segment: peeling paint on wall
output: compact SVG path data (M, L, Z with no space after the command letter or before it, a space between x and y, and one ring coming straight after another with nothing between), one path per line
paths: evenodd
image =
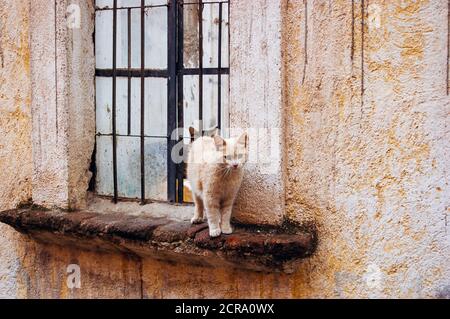
M29 35L28 31L29 19L28 13L29 9L28 1L9 1L0 3L0 133L0 209L10 209L23 202L29 201L31 194L31 132L30 111L31 107L30 86L30 68ZM20 266L20 259L16 246L24 243L23 238L7 227L0 224L0 299L17 295L17 276Z
M307 80L303 83L297 71L303 60L302 48L296 45L294 39L303 39L302 22L292 23L296 16L302 16L303 4L289 2L286 8L285 39L287 83L288 136L296 136L288 144L288 181L287 208L289 217L302 222L316 221L319 225L321 242L318 253L311 261L310 278L323 292L310 291L311 295L347 297L429 297L438 295L439 287L446 283L450 269L450 264L444 256L449 254L448 240L445 235L444 215L449 201L442 198L442 192L448 193L448 164L444 159L445 146L448 100L440 83L445 82L447 18L447 3L423 1L405 2L370 1L371 8L362 10L364 1L356 2L335 1L331 11L320 1L314 1L310 6L309 26L311 37L308 50L317 53L309 58ZM368 287L364 280L374 267L380 268L380 285ZM379 23L371 24L374 12L380 12ZM359 13L355 9L357 4L362 5ZM358 20L363 28L356 28ZM372 10L377 5L381 10Z

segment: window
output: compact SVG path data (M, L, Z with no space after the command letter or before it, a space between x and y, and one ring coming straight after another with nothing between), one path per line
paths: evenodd
M95 24L96 62L96 191L98 195L109 196L116 202L120 199L139 199L143 205L149 200L165 201L182 203L189 200L189 195L184 186L185 174L184 164L171 155L178 150L180 145L189 143L190 137L188 128L192 126L202 131L217 127L221 129L229 126L229 1L133 0L97 0Z

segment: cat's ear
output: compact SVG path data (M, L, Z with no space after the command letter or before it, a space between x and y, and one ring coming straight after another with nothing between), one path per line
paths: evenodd
M210 136L214 138L215 137L220 135L220 131L219 128L215 128L211 131Z
M206 130L204 134L206 136L213 138L216 136L220 135L220 131L219 128L211 128L213 129Z
M215 135L214 138L214 140L217 150L219 150L226 146L226 141L221 137L217 135Z
M237 144L243 145L247 150L248 146L248 135L247 133L243 133L239 138L237 142L239 143Z
M195 141L196 131L194 127L189 127L189 131L191 140L191 143Z

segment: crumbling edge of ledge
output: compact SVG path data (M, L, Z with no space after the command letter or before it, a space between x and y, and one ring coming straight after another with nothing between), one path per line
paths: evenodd
M188 222L176 221L165 218L155 218L144 216L132 216L118 213L104 214L83 211L69 212L28 207L0 212L0 222L6 224L40 242L65 246L73 246L79 249L113 253L117 252L140 258L150 258L172 262L181 262L201 266L238 268L256 271L294 273L304 259L312 255L317 245L317 237L315 229L297 228L291 225L287 229L238 225L233 235L226 235L213 239L209 237L207 224L192 225Z

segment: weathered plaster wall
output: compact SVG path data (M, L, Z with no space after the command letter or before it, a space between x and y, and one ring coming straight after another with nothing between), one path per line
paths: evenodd
M87 188L91 176L89 169L95 142L95 102L94 97L95 89L94 80L95 70L93 33L94 27L93 18L93 1L69 1L61 0L49 4L48 0L34 0L30 4L31 36L31 80L33 97L32 102L32 115L33 128L32 132L33 154L33 203L47 207L58 207L74 209L84 207ZM67 13L68 5L75 5L79 10L79 17ZM68 16L80 20L78 25L68 26Z
M230 6L230 73L230 124L232 135L239 136L245 129L249 135L249 160L247 164L243 182L236 203L233 216L241 222L278 225L282 222L285 212L284 195L285 191L284 158L284 144L283 133L284 125L282 107L282 78L281 43L282 13L281 1L231 1Z
M31 173L32 169L31 148L30 61L29 36L29 1L1 1L0 6L0 210L14 207L20 203L28 201L31 197ZM18 243L23 243L22 237L4 225L0 225L0 298L16 295L17 289L16 277L19 266L19 257L15 248Z
M68 201L71 208L83 208L86 204L86 193L87 187L93 175L89 170L95 145L93 138L95 134L95 86L94 82L95 68L94 44L92 40L94 29L93 1L77 0L71 0L60 7L60 20L65 21L67 15L66 11L68 4L80 7L80 28L66 28L66 33L64 33L68 70L65 76L69 83L67 91L67 103L69 127L69 136L68 163L69 197Z
M29 8L28 1L21 1L17 2L2 2L0 9L0 25L1 29L0 38L0 155L0 170L2 174L0 192L0 207L12 207L31 198L31 183L30 178L32 167L31 150L31 129L30 120L31 116L30 73L29 23ZM24 26L18 29L18 25Z
M29 242L6 227L0 225L0 297L59 297L63 298L94 297L244 297L450 297L450 281L448 208L449 204L448 121L449 99L446 93L447 1L370 1L371 10L366 9L366 24L363 55L362 45L360 1L355 1L353 38L352 33L352 9L350 1L283 1L280 52L284 66L282 71L286 129L286 215L303 223L318 223L320 244L317 254L303 264L300 271L293 275L262 274L226 269L209 269L145 260L134 260L124 256L93 253ZM31 156L30 81L28 31L29 0L13 0L0 3L0 62L5 61L0 70L0 195L0 208L5 209L31 197ZM80 290L69 291L66 286L67 266L74 263L81 266L82 286ZM361 56L364 56L364 104L361 98ZM257 8L275 4L260 1ZM305 2L308 9L307 24L305 20ZM375 12L380 12L379 25Z
M20 261L24 271L20 271L17 277L19 296L29 298L238 298L275 298L306 297L309 290L308 285L299 274L293 276L268 274L262 275L257 273L227 269L208 269L180 264L170 264L163 262L151 260L135 260L124 256L113 254L103 254L51 246L30 243L26 246L27 252ZM67 275L66 271L69 264L78 264L81 269L81 288L72 290L67 288Z
M363 297L432 297L448 293L450 269L450 248L448 218L449 197L448 126L449 98L446 92L447 52L447 1L372 1L364 9L364 36L361 31L361 1L354 1L353 20L351 1L286 1L284 39L288 158L287 215L301 222L313 220L319 225L320 246L308 272L314 288L308 293L312 296Z

